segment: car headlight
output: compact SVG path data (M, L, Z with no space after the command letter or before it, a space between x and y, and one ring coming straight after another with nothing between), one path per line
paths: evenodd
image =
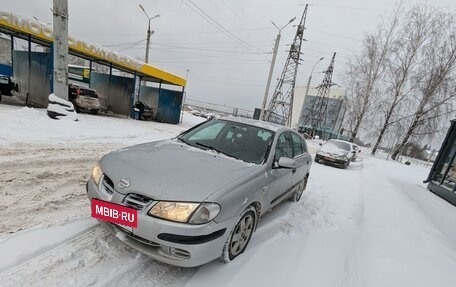
M93 169L92 173L92 177L97 186L98 185L103 174L103 173L99 164L97 164Z
M212 220L218 215L220 211L220 207L218 204L212 203L202 203L196 211L191 217L189 221L189 223L194 224L201 224L206 223Z
M151 216L168 220L173 221L185 223L198 224L206 223L210 221L216 217L220 211L220 207L216 204L210 203L203 203L173 202L169 202L164 201L156 203L149 211L148 214Z

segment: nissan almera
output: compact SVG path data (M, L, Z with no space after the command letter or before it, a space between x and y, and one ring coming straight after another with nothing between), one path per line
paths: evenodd
M204 264L218 258L228 262L244 252L261 217L279 203L287 199L299 201L306 186L312 161L305 141L300 134L282 126L255 120L232 118L208 120L190 129L173 139L142 144L118 150L105 155L94 168L87 185L88 196L92 203L92 214L110 231L130 246L160 261L179 266L190 267Z

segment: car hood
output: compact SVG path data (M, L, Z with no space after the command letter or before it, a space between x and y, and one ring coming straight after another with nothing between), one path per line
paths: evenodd
M144 195L156 200L187 201L202 201L221 188L235 180L239 180L256 170L261 166L248 163L213 152L199 149L174 140L166 140L129 147L112 152L103 157L100 163L103 171L112 181L116 191L123 194L136 193ZM121 189L118 184L120 179L127 179L131 182L128 187Z
M324 145L319 149L317 153L332 156L346 156L349 152L343 149L341 149L333 145Z

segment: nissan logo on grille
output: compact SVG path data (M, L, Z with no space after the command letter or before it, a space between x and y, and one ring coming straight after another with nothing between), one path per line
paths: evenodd
M130 185L130 180L127 178L124 178L120 179L118 183L118 187L122 189L125 188L129 187Z

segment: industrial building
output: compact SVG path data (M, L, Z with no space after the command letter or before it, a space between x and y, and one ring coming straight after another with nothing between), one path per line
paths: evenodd
M334 138L339 135L346 108L345 107L345 90L335 88L331 88L328 98L326 112L321 124L322 130L316 133L325 138ZM293 107L291 126L302 131L306 128L305 123L306 115L307 117L317 96L318 92L317 87L310 87L308 90L308 94L306 95L307 86L303 85L296 85L294 94ZM301 114L304 121L300 123L299 121Z

